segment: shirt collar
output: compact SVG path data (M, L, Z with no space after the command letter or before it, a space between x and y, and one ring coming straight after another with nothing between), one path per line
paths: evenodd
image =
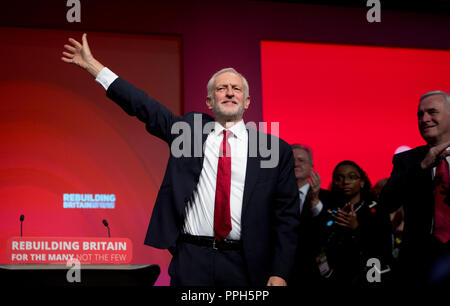
M308 182L307 184L304 185L300 188L299 189L300 192L301 190L302 194L306 194L308 192L310 185Z
M242 120L230 127L228 130L232 132L234 136L235 136L239 139L243 140L247 133L246 125L245 125L243 120ZM214 127L214 132L213 132L215 136L218 136L223 133L224 128L221 124L216 121Z

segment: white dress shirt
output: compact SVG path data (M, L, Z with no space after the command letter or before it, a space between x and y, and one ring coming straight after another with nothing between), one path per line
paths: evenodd
M104 67L98 74L96 78L96 81L99 83L107 90L108 88L118 77L116 74L106 67Z
M204 148L204 156L203 167L200 175L198 184L192 195L191 201L187 203L185 210L185 221L182 232L193 235L214 237L214 217L215 195L219 154L220 147L223 139L223 126L216 122L214 129L208 136ZM233 133L228 139L231 150L231 174L230 207L232 229L227 238L236 240L240 240L241 228L241 215L246 172L247 162L248 140L248 133L243 119L228 129ZM118 76L106 67L100 71L95 80L99 83L107 90L110 85Z
M185 222L183 230L187 234L214 237L214 218L215 196L217 176L217 171L220 147L223 140L223 127L219 123L215 122L215 129L208 135L205 146L203 166L197 187L194 191L192 200L187 205L185 211ZM236 240L240 240L241 224L241 215L247 163L248 133L244 123L242 119L240 122L234 125L229 129L233 134L227 139L231 149L231 177L230 200L230 208L232 229L227 238Z

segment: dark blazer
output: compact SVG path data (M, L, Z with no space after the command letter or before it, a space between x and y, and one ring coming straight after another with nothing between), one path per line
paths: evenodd
M405 214L403 238L398 259L402 262L405 269L412 273L417 270L424 268L429 261L431 247L434 242L433 233L434 203L432 173L431 169L425 170L421 169L420 164L429 150L428 146L421 146L411 150L397 154L393 157L393 169L391 175L380 196L380 202L392 212L403 205ZM415 280L419 276L415 272Z
M256 136L266 137L269 146L279 139L279 164L273 168L261 168L260 163L264 158L258 153L256 157L248 156L241 219L241 237L244 254L251 280L253 285L265 285L270 276L279 276L287 279L293 265L296 250L298 218L296 217L299 199L293 167L294 166L292 151L289 145L280 139L258 132ZM194 156L194 142L205 144L207 133L201 135L190 134L192 144L191 157L175 157L170 155L163 181L158 194L144 243L157 248L166 249L175 248L183 226L185 206L190 199L198 183L203 164L203 154L199 157ZM108 88L107 95L131 116L135 116L146 124L147 131L167 142L169 146L179 135L170 132L174 123L183 122L193 130L214 120L210 115L190 112L181 117L175 115L165 107L149 97L143 92L119 77Z
M326 205L329 201L330 196L330 192L324 189L320 189L319 194L319 198L323 205L323 208L318 216L314 217L312 216L310 199L307 195L301 214L299 212L300 227L299 225L298 247L294 269L291 282L295 286L304 288L309 287L313 288L320 285L319 283L321 279L316 261L316 257L319 253L320 245L320 241L324 240L323 236L324 232L319 229L317 218L321 219L327 209Z

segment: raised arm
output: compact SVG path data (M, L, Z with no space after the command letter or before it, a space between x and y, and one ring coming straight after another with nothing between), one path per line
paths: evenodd
M65 44L64 47L67 51L62 51L63 57L61 58L63 62L74 64L88 71L95 79L98 74L104 67L101 63L94 58L90 50L87 39L87 35L85 32L82 37L82 44L73 38L69 38L69 44Z
M90 50L87 39L86 32L82 37L82 44L73 38L69 38L69 44L64 45L65 51L64 50L62 60L66 63L74 64L86 70L107 90L106 95L117 104L128 114L136 117L141 121L145 123L147 131L170 144L176 135L172 135L171 130L173 123L181 119L180 117L176 116L168 109L163 105L151 98L144 92L116 75L94 58Z

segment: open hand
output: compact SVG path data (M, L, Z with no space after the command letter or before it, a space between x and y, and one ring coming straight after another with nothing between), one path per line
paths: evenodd
M92 54L89 47L87 39L87 35L85 32L82 37L82 44L73 38L69 38L70 44L65 44L64 47L67 50L62 52L63 57L61 58L63 62L74 64L88 71L95 77L105 67L95 59Z
M76 40L72 38L69 38L70 45L65 43L64 47L67 51L63 51L63 56L61 59L65 62L74 64L82 68L87 69L88 65L88 62L94 60L88 44L87 39L87 35L85 32L82 37L82 45Z

